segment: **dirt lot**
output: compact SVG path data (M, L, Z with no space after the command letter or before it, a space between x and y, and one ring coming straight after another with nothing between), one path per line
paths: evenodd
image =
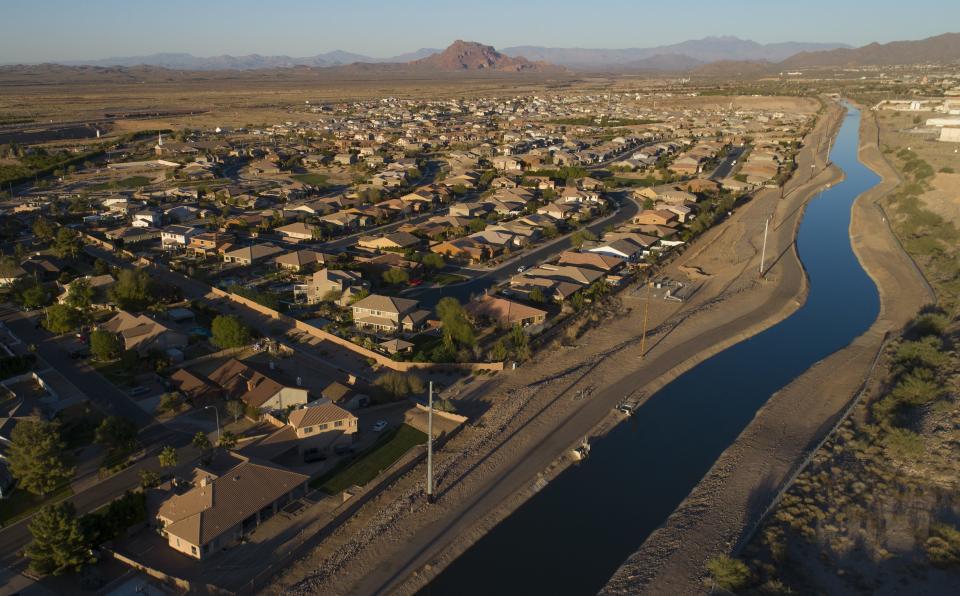
M478 424L471 424L438 455L436 463L441 492L439 502L428 510L423 503L419 467L393 486L276 582L271 591L343 593L412 592L535 492L532 485L539 475L547 477L563 468L563 453L593 429L599 433L618 419L611 411L623 395L621 386L641 387L647 395L704 359L789 315L801 302L806 282L792 247L796 225L804 203L819 185L838 180L836 169L823 171L823 153L816 158L821 171L811 184L789 184L787 198L780 201L778 191L766 191L734 214L725 224L711 230L663 273L672 278L683 278L681 267L696 266L706 273L701 290L687 303L653 302L650 314L653 335L647 339L647 359L638 361L643 308L635 293L625 296L609 307L609 318L578 339L575 348L550 347L518 371L498 377L460 399L481 400L489 409ZM776 216L770 244L782 255L762 282L756 274L764 221L772 213ZM800 172L808 166L825 128L819 127L800 156Z

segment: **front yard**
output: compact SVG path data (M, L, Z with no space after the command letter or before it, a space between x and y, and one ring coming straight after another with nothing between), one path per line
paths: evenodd
M311 486L321 488L329 494L335 494L355 485L362 486L369 482L399 459L412 448L426 442L427 438L426 434L404 423L389 435L389 433L369 449L352 460L338 466L323 476L311 482Z

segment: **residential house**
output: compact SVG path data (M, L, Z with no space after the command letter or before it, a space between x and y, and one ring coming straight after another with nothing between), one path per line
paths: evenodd
M316 403L289 412L287 422L295 432L301 451L305 448L328 448L336 444L352 442L354 434L358 431L358 418L347 410L333 403Z
M636 215L632 220L633 224L648 225L655 225L666 226L678 220L678 215L674 212L663 210L655 210L645 209Z
M371 250L401 251L414 248L421 244L421 239L409 233L397 231L379 236L362 236L357 243L358 247Z
M242 400L248 407L261 411L280 410L307 404L309 400L308 390L297 384L286 381L279 371L268 369L263 370L250 364L231 358L211 373L208 379L223 389L226 398Z
M295 242L308 241L314 239L317 233L316 227L302 222L294 222L274 229L275 232L281 234L286 240Z
M274 262L279 269L285 269L297 272L302 272L313 268L317 266L322 266L327 261L328 257L322 253L309 250L294 250L274 257Z
M487 295L478 300L469 302L464 308L467 313L475 319L492 321L502 327L512 327L516 325L525 326L539 324L545 321L547 312L524 304L498 297Z
M301 297L311 304L320 302L324 297L333 292L343 295L347 288L369 288L369 283L362 279L361 274L355 271L323 269L314 273L307 284L294 286L295 299Z
M177 248L186 247L189 243L190 239L202 231L195 227L179 225L169 225L161 230L161 243L164 249Z
M372 294L352 305L354 325L358 328L379 331L395 332L399 331L410 332L420 331L425 325L429 311L419 309L419 303L415 300L394 297L376 294Z
M269 243L263 243L234 249L224 253L223 258L225 263L237 263L243 265L250 265L278 255L284 252L282 248Z
M124 351L132 350L143 356L154 350L162 352L167 352L171 350L181 350L189 344L187 335L171 328L145 315L134 315L125 311L119 311L116 315L104 323L100 325L100 329L116 334L120 337Z
M279 512L286 504L305 495L310 477L275 465L256 462L238 455L230 454L238 463L220 475L200 469L194 474L197 478L192 489L182 493L171 492L159 508L157 518L160 534L166 538L171 548L198 560L203 560L223 549L236 545L260 524Z

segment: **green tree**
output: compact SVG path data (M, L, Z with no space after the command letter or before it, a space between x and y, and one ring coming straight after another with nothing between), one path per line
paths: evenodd
M68 258L72 259L78 256L83 246L78 233L70 228L66 227L61 227L57 232L53 248L54 253L61 258Z
M382 277L385 282L393 285L405 283L409 281L409 275L405 269L393 267L382 273Z
M109 296L122 310L142 310L151 304L155 303L153 283L145 270L139 269L123 269L118 273L116 281L109 291Z
M331 302L331 303L339 301L342 296L342 291L334 288L325 292L321 299L322 302Z
M36 219L32 227L33 232L37 238L43 241L47 241L53 239L54 235L54 228L50 221L41 216Z
M44 326L50 331L55 334L62 334L70 332L79 326L80 322L80 311L66 304L56 304L46 308L46 316L44 322Z
M101 421L95 432L95 442L114 453L130 453L137 444L137 429L134 423L127 419L117 416L109 416Z
M431 269L438 270L442 269L445 265L445 261L442 255L430 252L423 255L420 262L425 266Z
M476 342L473 327L467 317L463 308L457 299L449 296L441 299L437 304L436 311L443 325L444 343L449 347L462 346L473 347Z
M174 447L167 445L162 448L158 456L160 466L164 468L172 468L176 466L178 462L178 455L176 450Z
M233 315L218 315L211 323L212 342L217 346L224 349L229 348L236 348L245 346L249 344L251 339L250 330L241 322L239 318Z
M540 287L534 287L530 292L528 296L531 301L537 303L541 303L545 302L545 297L543 292Z
M66 298L66 304L74 308L83 310L87 309L91 306L94 295L94 291L90 284L89 280L85 278L76 278L70 285Z
M172 412L176 412L180 410L184 404L183 396L178 392L165 392L161 397L156 410L161 413Z
M97 258L94 263L93 269L96 275L104 275L110 273L110 268L108 264L101 258Z
M232 449L236 447L238 441L238 437L234 433L230 431L223 431L220 435L218 442L219 446L225 449Z
M597 240L597 236L587 229L580 229L571 234L570 238L571 246L578 249L582 247L585 242Z
M90 334L90 347L91 353L98 361L108 361L116 358L121 354L122 346L119 337L115 334L105 330L97 329Z
M194 436L192 440L192 445L196 448L202 451L206 451L212 448L211 442L208 437L205 433L201 432L197 432Z
M17 284L15 288L15 298L24 308L31 309L35 309L43 306L49 303L49 298L47 293L43 286L35 279L30 277Z
M31 520L28 527L33 540L24 553L30 561L30 568L36 573L43 575L59 575L69 572L78 572L85 564L94 562L90 552L90 545L83 533L73 505L69 500L61 503L44 506Z
M707 564L707 568L715 585L723 590L734 592L745 587L751 578L750 570L743 562L725 555L721 555L710 560Z
M46 421L25 419L18 421L12 432L9 453L9 462L11 474L17 479L20 487L41 497L52 492L69 480L74 470L67 465L63 458L64 445L61 439L58 425Z
M159 473L153 470L143 468L139 470L140 482L141 489L145 489L159 486L161 478Z

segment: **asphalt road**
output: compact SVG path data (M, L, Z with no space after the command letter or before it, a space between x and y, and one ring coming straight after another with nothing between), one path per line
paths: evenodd
M727 155L718 167L714 171L709 178L712 180L720 180L728 177L735 165L735 163L746 151L748 147L734 147Z

